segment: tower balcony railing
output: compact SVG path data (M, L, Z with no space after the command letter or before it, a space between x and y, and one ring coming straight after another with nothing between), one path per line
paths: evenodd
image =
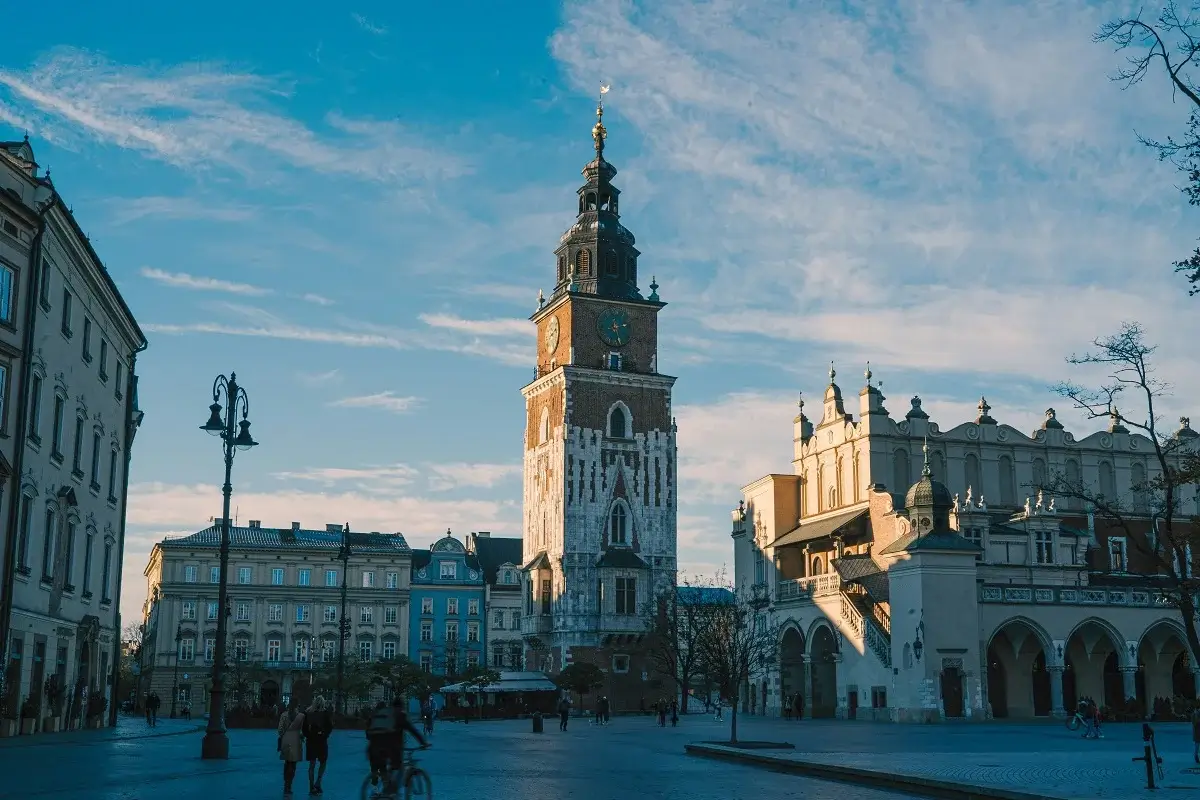
M1172 601L1170 597L1153 589L1097 587L1055 587L983 584L979 588L979 601L983 603L1079 605L1090 606L1118 606L1152 608L1172 608Z
M776 588L776 602L812 602L814 598L838 594L841 588L841 576L836 573L825 574L778 581Z

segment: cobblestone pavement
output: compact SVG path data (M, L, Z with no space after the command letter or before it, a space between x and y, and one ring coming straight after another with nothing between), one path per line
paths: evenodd
M33 736L22 736L0 739L0 750L12 747L20 748L49 746L54 747L78 743L93 744L99 741L112 741L176 735L194 732L205 725L205 719L182 720L178 719L160 718L155 726L150 726L142 716L119 716L117 727L97 730L80 730L51 734L40 734Z
M438 724L433 748L421 754L421 764L431 773L436 800L503 796L532 800L623 800L642 796L670 800L725 800L747 796L748 785L762 799L802 797L806 800L899 800L908 795L804 778L741 765L709 761L684 755L683 745L696 738L717 739L725 729L709 718L688 718L676 729L659 729L650 718L619 718L605 728L574 719L564 735L551 720L544 734L532 735L529 721ZM70 800L198 800L281 797L281 771L272 730L231 730L231 759L223 762L202 762L198 757L202 733L132 738L77 737L59 747L42 745L33 738L0 749L0 797ZM366 769L363 732L338 730L331 741L331 761L324 785L327 800L357 799ZM307 778L300 772L295 786L297 799L306 796Z
M783 758L917 776L978 786L999 787L1035 793L1050 798L1130 798L1163 797L1162 788L1156 794L1145 788L1144 763L1130 760L1143 754L1140 724L1108 724L1101 740L1082 740L1080 733L1067 731L1061 721L1032 724L959 724L915 726L831 721L790 722L752 718L739 721L739 738L787 741L796 745L796 752L771 753ZM1171 795L1186 794L1200 797L1200 775L1189 774L1194 765L1190 726L1185 723L1152 723L1159 755L1163 760L1163 778L1158 783Z

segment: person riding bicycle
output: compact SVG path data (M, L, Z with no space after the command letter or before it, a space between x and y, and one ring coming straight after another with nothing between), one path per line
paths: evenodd
M405 733L411 734L423 749L430 745L411 722L405 710L405 700L397 696L389 709L382 701L377 705L366 732L368 742L367 755L371 769L373 786L382 775L384 792L388 794L395 793L399 787L395 786L391 776L396 772L402 772L405 766Z

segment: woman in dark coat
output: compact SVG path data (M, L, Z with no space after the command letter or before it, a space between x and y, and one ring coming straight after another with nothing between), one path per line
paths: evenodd
M332 716L323 697L318 695L305 717L303 729L308 767L310 795L323 795L321 782L327 766L328 752L328 740L333 730Z

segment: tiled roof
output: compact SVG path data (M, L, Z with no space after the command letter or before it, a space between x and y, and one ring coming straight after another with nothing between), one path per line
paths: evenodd
M640 557L631 550L623 548L614 548L606 551L596 563L596 567L604 567L624 569L644 569L648 567Z
M477 537L473 540L477 556L487 582L494 585L498 578L498 569L502 564L510 563L520 567L522 556L522 538L505 538Z
M412 560L411 564L414 574L423 567L427 567L431 562L432 558L432 552L428 549L415 549L411 551L412 553ZM468 568L479 570L480 568L479 560L473 555L469 554L465 554L465 563ZM460 554L450 554L456 556Z
M870 555L848 555L833 560L832 565L845 581L854 581L866 576L882 571Z
M247 549L315 549L338 550L342 543L342 532L234 526L230 530L230 542L232 547ZM348 537L352 553L410 553L411 549L402 534L364 533L351 532ZM184 537L164 540L160 546L174 548L214 548L220 546L221 531L219 526L214 525L208 528Z

